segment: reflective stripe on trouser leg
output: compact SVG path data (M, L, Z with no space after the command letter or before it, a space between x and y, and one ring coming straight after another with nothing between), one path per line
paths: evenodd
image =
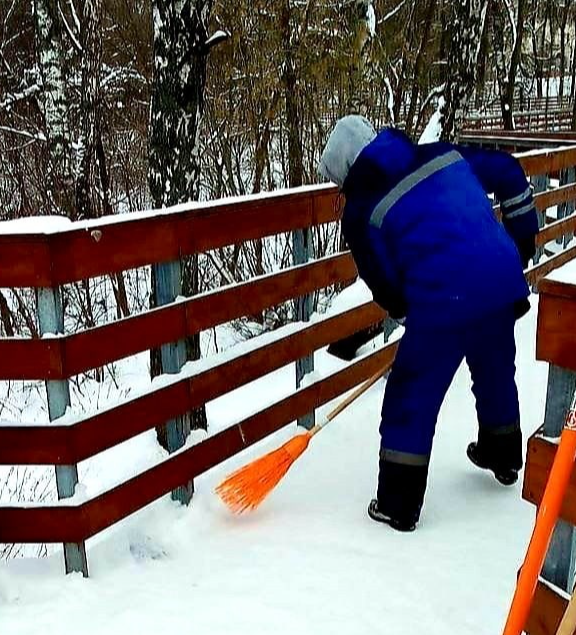
M427 466L430 459L430 455L424 455L385 449L381 449L380 456L380 460L410 466Z
M382 410L381 437L381 450L377 498L379 508L383 514L409 525L417 522L423 505L427 482L428 468L437 416L447 390L463 358L463 337L458 328L442 329L411 328L409 322L400 343L392 370L387 382Z

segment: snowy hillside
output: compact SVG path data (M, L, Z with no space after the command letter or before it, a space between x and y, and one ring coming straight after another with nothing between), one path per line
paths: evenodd
M365 508L375 489L378 446L378 424L383 385L382 380L317 437L268 501L253 515L233 518L213 494L213 487L233 468L278 445L295 431L292 426L196 480L197 494L191 508L181 508L165 498L88 542L91 579L85 580L79 575L64 576L61 552L42 560L14 560L0 565L0 634L5 635L86 635L190 633L197 635L366 634L444 635L448 633L493 635L502 629L534 518L534 508L520 499L521 485L508 489L499 486L491 476L474 468L465 457L466 444L475 437L475 413L465 366L457 376L440 414L425 507L419 527L414 534L399 534L368 519ZM518 324L518 377L525 437L542 422L547 366L534 362L536 299L532 312ZM293 368L286 368L208 405L212 429L219 429L264 396L289 390L293 381ZM130 470L137 454L156 453L152 432L139 438L131 447L132 454L119 454L102 469L107 483ZM342 363L320 352L316 366L321 373Z

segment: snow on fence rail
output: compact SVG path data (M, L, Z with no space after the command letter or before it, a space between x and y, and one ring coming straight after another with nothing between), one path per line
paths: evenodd
M41 301L57 302L59 285L146 265L162 263L204 251L338 220L337 192L330 186L318 186L271 195L176 208L153 216L146 214L121 219L109 218L52 233L0 235L0 287L32 287L38 290L40 322L43 318ZM188 364L178 373L161 378L148 392L71 422L51 415L51 425L0 424L0 465L55 465L58 470L74 470L77 463L146 431L157 427L276 369L305 358L331 342L381 321L386 315L375 303L368 302L298 325L269 337L260 338L212 360ZM147 312L76 333L34 339L0 338L0 379L45 379L49 399L55 399L74 375L132 355L178 341L206 329L333 285L350 281L357 275L350 253L341 253L157 308ZM275 431L310 412L363 381L394 356L397 343L391 343L302 389L194 445L180 448L163 461L115 487L85 501L64 501L51 505L0 506L0 542L65 542L66 569L87 571L84 541ZM540 243L556 240L576 229L576 214L565 215L574 208L576 185L567 184L535 195L544 224L548 207L557 207L557 219L542 231ZM530 152L520 158L527 172L538 179L574 175L576 149ZM532 283L576 254L574 246L528 269L527 278ZM68 473L67 490L59 492L61 499L74 494L74 471ZM45 323L42 333L51 331Z

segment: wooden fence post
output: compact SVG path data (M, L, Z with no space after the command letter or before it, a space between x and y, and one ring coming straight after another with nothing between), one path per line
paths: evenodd
M36 299L39 331L40 335L51 334L64 334L64 322L62 302L59 288L39 288L36 292ZM68 380L47 380L45 384L48 404L49 418L52 421L64 415L71 402ZM88 577L88 572L85 543L64 543L65 573L82 572L84 577ZM58 499L73 497L78 481L78 474L77 465L56 465L55 468Z
M574 579L574 571L576 552L576 529L570 524L560 519L556 525L542 571L542 577L563 590L571 593ZM545 416L543 431L545 436L556 438L560 436L565 420L566 415L570 407L576 386L576 372L550 364L548 379Z
M576 182L576 170L574 167L570 167L561 171L559 185L561 186ZM574 201L572 200L558 205L558 219L564 218L573 213L575 208ZM564 235L557 238L556 240L557 244L562 244L565 248L573 237L573 233L565 233Z
M155 297L155 306L161 306L173 302L182 292L182 273L180 260L171 262L153 265L155 285L154 291ZM170 454L184 446L191 429L189 415L184 416L168 421L163 428L165 435L163 439L163 444ZM174 374L179 373L186 362L186 344L184 340L161 346L161 365L163 373ZM194 491L194 484L192 480L184 485L178 487L170 493L172 499L187 505L191 501Z
M534 193L538 193L547 191L549 182L549 175L537 175L530 178L534 188ZM537 264L541 258L544 252L544 245L540 245L536 247L536 252L534 258L533 257L534 264ZM546 212L538 214L539 227L543 228L546 221Z
M294 265L305 264L312 256L312 237L310 229L292 231L293 255L293 259ZM295 320L308 322L313 311L313 298L312 294L308 294L295 299ZM314 355L312 354L296 361L296 388L299 388L305 375L314 370ZM298 425L302 426L307 429L311 429L315 424L315 413L312 411L298 420Z

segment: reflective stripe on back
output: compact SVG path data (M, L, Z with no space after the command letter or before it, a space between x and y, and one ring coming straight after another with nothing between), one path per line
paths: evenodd
M384 218L390 209L398 202L400 198L406 194L423 181L443 169L459 161L464 159L457 151L453 150L446 154L440 156L423 165L415 171L404 178L376 205L370 217L370 224L377 227L381 227Z

